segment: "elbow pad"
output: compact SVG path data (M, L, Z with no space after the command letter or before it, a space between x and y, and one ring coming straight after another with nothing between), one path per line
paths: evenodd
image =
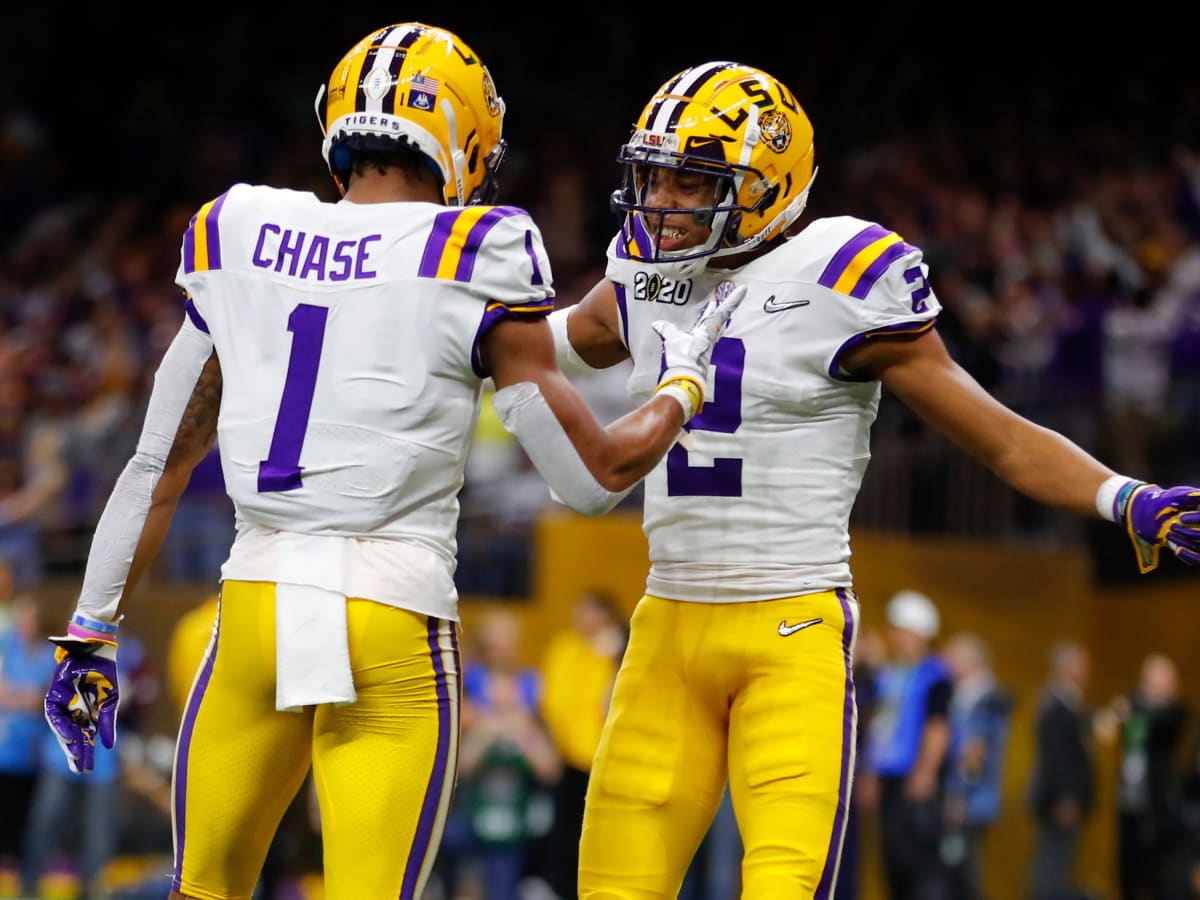
M632 491L632 487L622 492L610 492L601 485L590 472L546 401L537 385L530 382L522 382L497 391L493 398L493 405L507 431L517 439L556 498L577 512L591 517L607 513Z

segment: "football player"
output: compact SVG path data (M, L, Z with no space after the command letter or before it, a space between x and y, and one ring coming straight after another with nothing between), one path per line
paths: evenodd
M95 533L80 596L66 634L56 637L58 668L45 700L46 716L74 770L90 770L97 739L112 748L119 695L116 661L120 612L161 545L181 491L215 437L237 520L237 535L223 569L216 625L182 713L173 775L174 897L249 898L280 818L312 767L320 808L327 898L420 897L440 842L458 762L460 669L455 568L458 497L485 378L494 379L496 409L560 499L585 514L603 514L646 474L702 405L708 352L741 293L717 298L687 330L660 323L668 365L650 401L604 429L557 367L548 317L555 293L541 234L523 209L494 205L505 106L479 56L453 33L411 21L374 30L345 54L324 86L324 159L343 197L333 204L303 192L240 183L198 209L183 238L177 281L186 296L181 329L159 365L138 448L115 486Z
M1143 570L1152 568L1164 546L1189 565L1200 561L1200 488L1165 488L1120 476L1053 431L1027 421L996 401L951 359L935 327L940 307L921 250L883 224L843 215L799 224L815 174L813 127L793 92L771 74L735 62L713 61L679 72L654 94L619 153L625 180L613 199L624 225L609 246L606 277L579 303L551 314L561 365L568 376L632 359L630 395L640 401L652 395L664 364L652 320L686 321L715 284L743 286L746 296L713 350L709 402L645 482L644 528L649 540L650 568L589 784L579 872L581 898L673 898L729 782L744 845L743 896L759 899L831 896L835 884L854 763L856 717L851 668L859 617L850 565L849 517L870 456L869 438L883 387L1017 490L1042 503L1112 520L1128 531Z

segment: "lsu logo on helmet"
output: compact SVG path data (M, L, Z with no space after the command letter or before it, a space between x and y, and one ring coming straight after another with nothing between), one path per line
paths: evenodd
M783 153L789 145L791 140L791 125L786 115L778 110L768 110L760 114L758 124L760 130L769 147L777 153Z

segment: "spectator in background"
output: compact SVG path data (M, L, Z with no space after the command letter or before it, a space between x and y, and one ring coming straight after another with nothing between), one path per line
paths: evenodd
M524 878L531 845L552 825L552 810L547 804L539 822L537 799L543 788L556 782L561 774L561 762L548 733L524 696L520 680L514 672L497 671L488 678L483 699L462 738L460 766L463 807L469 815L480 864L484 900L521 900L520 884Z
M524 664L521 658L522 629L521 620L511 609L493 608L482 615L477 626L464 629L464 640L461 644L464 700L462 714L463 745L472 744L482 751L482 735L476 735L478 729L486 730L493 721L491 714L493 686L498 679L511 679L521 703L531 716L537 716L541 693L541 677L538 668ZM468 780L464 774L462 783L464 788L455 792L448 815L442 846L435 864L435 876L442 894L448 897L473 896L484 891L483 852L485 848L477 839Z
M610 699L617 670L628 637L627 621L612 595L602 590L586 590L573 601L571 626L550 638L540 667L544 687L540 711L562 760L562 774L554 791L554 829L548 837L546 852L548 883L561 899L578 897L577 868L584 804L590 771Z
M867 745L865 802L878 807L884 875L890 900L939 900L946 897L946 881L940 855L943 832L944 777L950 740L949 713L952 685L945 661L934 651L933 642L940 628L940 615L932 600L918 591L904 590L892 597L886 608L890 657L879 670Z
M14 567L7 557L0 556L0 635L5 635L15 627L18 595L15 580Z
M15 877L23 850L22 845L38 775L39 763L39 747L45 730L42 706L45 682L53 674L54 660L46 641L36 602L30 595L19 595L10 602L13 618L12 625L0 634L0 868Z
M954 685L950 706L951 739L946 794L947 839L943 845L943 860L947 865L952 896L957 900L983 900L982 854L985 837L1000 815L1002 802L1005 762L1013 702L1011 693L997 683L992 669L990 648L979 635L961 631L947 639L942 651L950 670Z
M1130 693L1115 697L1099 721L1102 736L1117 738L1120 756L1116 794L1118 879L1121 900L1170 900L1170 885L1176 874L1181 835L1181 796L1177 761L1188 713L1179 695L1179 676L1174 660L1162 653L1150 653L1143 661L1137 685Z
M1173 882L1171 896L1172 900L1200 900L1200 727L1194 731L1182 769L1182 810L1183 840L1179 869Z
M1037 713L1034 767L1029 786L1029 804L1036 822L1035 846L1030 875L1030 900L1073 900L1087 896L1074 886L1072 869L1077 858L1081 831L1094 806L1096 785L1093 752L1093 715L1085 703L1085 690L1090 674L1090 657L1085 647L1074 641L1066 640L1055 643L1050 653L1050 670Z
M522 627L520 619L509 609L496 609L482 616L477 639L471 643L473 652L463 660L463 682L465 698L478 706L485 708L490 705L490 681L499 676L510 676L515 679L522 704L535 713L538 709L542 692L541 675L535 666L524 665L521 658Z
M866 765L866 740L873 712L879 672L886 661L887 645L881 632L872 628L864 628L860 633L854 651L854 674L855 696L859 725L856 735L856 781ZM860 896L861 866L861 844L862 816L873 811L865 805L862 792L855 790L851 795L835 894L838 900L857 900Z
M2 378L0 382L0 429L3 433L4 452L0 458L0 551L9 562L16 584L25 587L38 584L44 575L46 564L45 530L62 526L62 511L71 475L67 453L73 417L61 378L40 378L33 387L17 379Z

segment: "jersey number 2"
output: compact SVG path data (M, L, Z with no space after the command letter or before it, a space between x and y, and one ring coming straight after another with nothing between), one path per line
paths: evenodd
M307 304L299 304L288 318L288 328L293 337L284 386L268 456L259 466L258 489L259 493L293 490L302 487L300 455L310 415L328 312L328 308Z
M733 433L740 427L742 419L742 382L745 359L745 345L741 339L724 337L715 344L711 361L715 396L687 425L690 431L701 430L729 434ZM711 465L695 466L690 464L688 450L676 443L667 454L667 492L669 496L707 496L740 497L742 493L742 458L714 458Z

